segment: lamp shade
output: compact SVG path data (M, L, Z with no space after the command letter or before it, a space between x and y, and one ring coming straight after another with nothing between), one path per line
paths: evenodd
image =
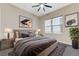
M5 32L9 32L8 33L12 32L12 29L10 28L5 28Z
M39 32L42 30L38 29L35 31Z
M36 33L35 33L37 36L40 31L40 29L36 29Z

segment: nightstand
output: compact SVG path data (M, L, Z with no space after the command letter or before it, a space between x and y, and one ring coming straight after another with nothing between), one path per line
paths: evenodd
M0 41L0 50L1 50L13 47L13 43L11 39L3 39L1 40Z

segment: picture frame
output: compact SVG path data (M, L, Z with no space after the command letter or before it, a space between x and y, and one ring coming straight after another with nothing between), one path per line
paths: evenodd
M65 16L65 26L67 27L71 27L78 26L78 12L70 14L69 14Z
M19 15L19 27L22 28L32 28L32 19L21 15Z

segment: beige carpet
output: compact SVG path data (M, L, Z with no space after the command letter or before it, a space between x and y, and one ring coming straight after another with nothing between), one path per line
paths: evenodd
M8 56L8 53L12 51L13 48L8 49L2 50L0 52L0 56Z
M63 54L63 56L79 56L79 49L74 49L70 46L68 46L65 50Z

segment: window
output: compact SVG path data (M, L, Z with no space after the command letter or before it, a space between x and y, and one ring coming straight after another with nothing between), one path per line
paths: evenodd
M52 29L53 33L61 33L62 23L62 17L55 17L57 18L53 18L52 21Z
M50 20L45 20L45 33L52 33L50 32L57 33L61 33L62 25L62 17L57 17L55 18L54 18Z
M45 23L45 33L51 33L51 20L46 20Z

